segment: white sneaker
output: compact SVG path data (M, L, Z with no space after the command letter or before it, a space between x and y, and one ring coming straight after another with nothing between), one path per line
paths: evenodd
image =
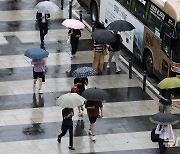
M107 68L110 68L110 64L108 62L107 64Z
M94 141L95 143L96 137L95 139L95 135L92 135L91 137L92 141Z
M89 135L92 135L92 133L90 129L89 130Z
M39 94L42 94L43 93L42 90L39 90Z

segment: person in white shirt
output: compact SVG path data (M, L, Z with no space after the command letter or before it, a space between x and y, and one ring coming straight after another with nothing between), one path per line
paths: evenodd
M159 140L158 142L159 146L159 150L160 154L165 154L167 147L165 146L166 142L166 141L171 140L175 143L175 139L174 134L172 127L172 125L168 124L170 125L162 125L158 124L155 131L155 134L159 134Z

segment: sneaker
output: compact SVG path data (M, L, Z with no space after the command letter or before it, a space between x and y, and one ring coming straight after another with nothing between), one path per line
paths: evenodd
M61 139L62 138L58 137L57 142L60 143L61 143Z
M118 74L122 71L120 69L118 70L116 70L116 74Z
M108 62L107 64L107 68L110 68L110 64Z
M75 148L71 146L67 147L71 150L75 150Z
M92 135L91 129L89 129L89 135Z
M95 143L96 138L95 140L95 135L92 135L91 137L92 141L94 141Z
M39 89L39 94L42 94L43 93L42 90Z

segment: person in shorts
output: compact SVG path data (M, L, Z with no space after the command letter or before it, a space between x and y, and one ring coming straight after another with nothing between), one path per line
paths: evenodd
M36 83L39 78L39 92L41 95L42 91L42 82L45 82L45 60L43 59L38 59L40 60L34 59L31 61L31 64L34 65L33 68L33 77L34 79L33 84L34 82L33 87L34 93L35 91Z
M85 103L85 107L87 110L87 112L89 119L90 122L89 135L91 135L92 142L93 141L95 141L95 123L97 119L99 116L100 114L100 117L103 117L103 106L101 101L86 101Z

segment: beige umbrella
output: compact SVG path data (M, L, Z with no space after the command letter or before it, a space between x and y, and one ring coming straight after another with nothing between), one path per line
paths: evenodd
M64 94L60 96L57 100L56 104L63 108L74 108L76 107L84 104L84 102L86 99L76 93L66 93L68 94Z

